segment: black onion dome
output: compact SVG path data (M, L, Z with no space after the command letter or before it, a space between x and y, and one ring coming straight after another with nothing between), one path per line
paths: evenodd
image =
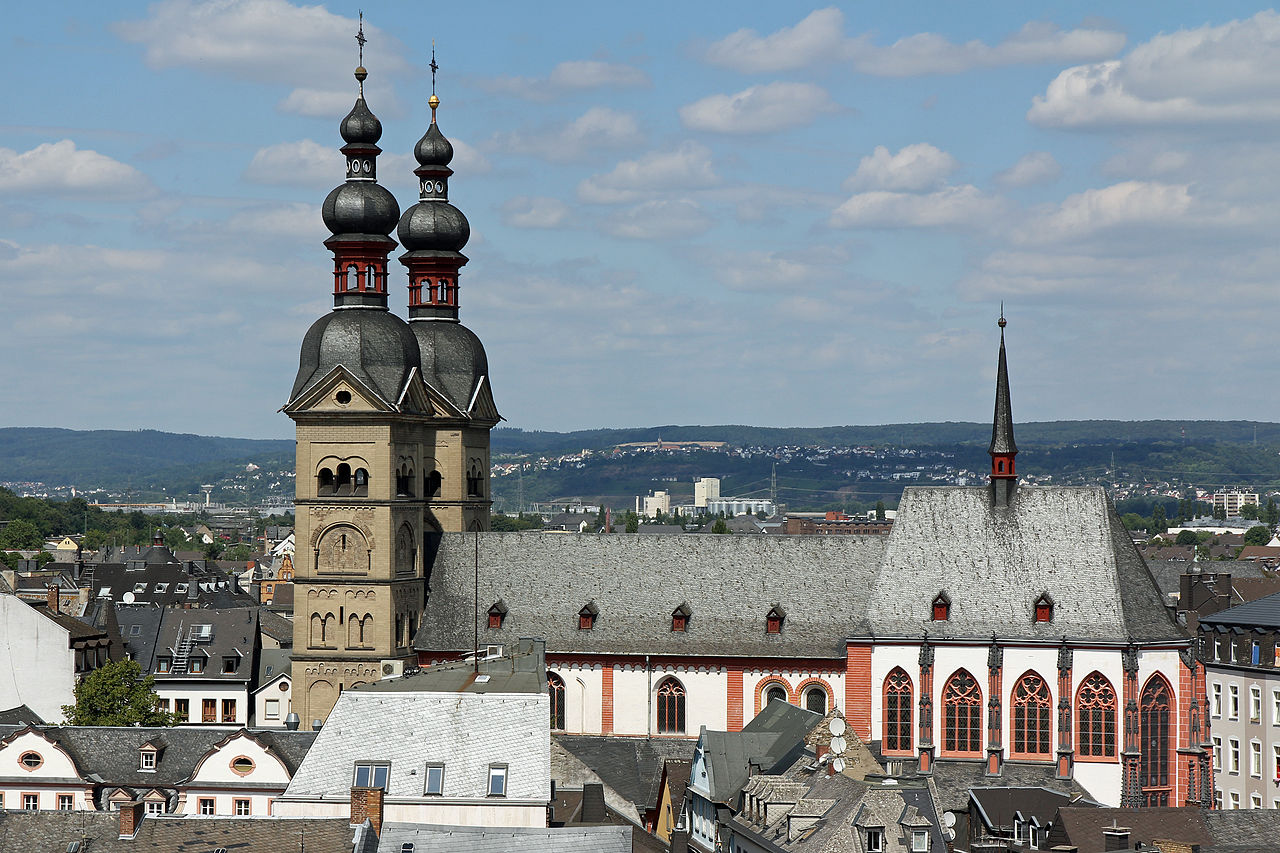
M386 401L394 404L400 397L412 368L420 364L420 353L417 339L406 321L386 310L356 308L334 311L321 317L307 331L301 348L299 370L289 399L295 399L327 376L336 366L341 365Z
M487 356L481 340L469 329L458 322L446 320L417 320L409 323L417 339L421 355L421 369L426 380L443 393L463 412L467 412L479 381L488 374Z
M355 234L388 236L395 227L400 215L398 202L390 191L373 181L349 181L333 189L326 198L322 207L322 217L327 228L335 235Z
M439 129L438 125L433 121L424 135L417 143L414 150L415 157L421 166L447 166L453 158L454 152L452 145Z
M406 210L398 225L397 232L401 246L409 252L425 250L460 252L469 240L470 228L467 219L456 207L445 201L427 201L417 203Z
M379 141L382 134L382 126L378 118L369 110L362 96L357 99L352 109L341 123L340 128L341 137L348 143L367 144L375 144Z

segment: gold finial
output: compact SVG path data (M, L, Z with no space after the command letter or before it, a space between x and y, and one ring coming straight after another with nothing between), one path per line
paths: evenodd
M435 92L436 84L436 74L439 67L436 62L435 53L435 42L433 38L432 47L432 57L430 67L432 75L432 93L428 102L432 112L431 122L436 124L436 111L439 105L440 101Z
M1007 322L1004 316L1003 307L1003 301L1001 301L1000 306L1000 314L998 322L998 326L1002 329L1006 327Z
M359 83L359 91L360 97L363 97L363 83L367 76L368 72L363 66L363 48L367 40L363 32L363 14L361 9L359 16L359 26L357 34L355 38L358 44L359 58L359 63L353 74Z

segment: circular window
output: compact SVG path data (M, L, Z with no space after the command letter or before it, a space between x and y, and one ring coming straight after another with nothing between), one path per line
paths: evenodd
M237 774L243 776L252 772L255 766L253 760L246 756L239 756L232 760L230 764L231 769Z
M38 768L44 763L42 758L37 752L26 752L20 756L20 764L30 771Z
M436 181L434 186L436 192L443 192L444 188L443 182L439 181Z
M283 681L279 683L278 688L281 692L287 692L289 689L289 684Z
M336 402L341 405L346 405L351 402L352 396L350 392L346 390L341 390L336 393L335 398Z
M366 173L372 173L372 163L368 159L363 162L363 171Z

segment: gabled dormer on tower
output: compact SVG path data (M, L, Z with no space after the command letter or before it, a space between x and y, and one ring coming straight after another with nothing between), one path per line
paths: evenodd
M992 459L991 486L996 504L1007 503L1011 499L1016 482L1015 461L1017 450L1014 435L1004 335L1004 329L1007 324L1002 311L998 324L1001 330L992 436L988 452Z

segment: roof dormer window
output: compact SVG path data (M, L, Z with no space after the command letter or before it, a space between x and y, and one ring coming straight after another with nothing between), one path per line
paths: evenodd
M1036 600L1034 608L1034 621L1038 623L1047 623L1052 622L1054 614L1054 603L1051 597L1045 592Z
M671 619L671 632L686 633L691 613L691 609L687 603L682 603L672 612Z
M785 620L785 613L780 605L774 605L766 615L766 634L780 634Z
M139 768L143 771L154 771L157 763L157 754L155 749L147 747L140 750L140 759Z
M590 630L594 628L594 624L599 612L598 608L592 600L579 611L579 630Z
M940 592L932 601L932 621L949 621L950 613L951 602L948 595L944 592Z
M503 625L508 609L503 600L500 599L488 608L488 625L489 629L494 630L500 629Z

